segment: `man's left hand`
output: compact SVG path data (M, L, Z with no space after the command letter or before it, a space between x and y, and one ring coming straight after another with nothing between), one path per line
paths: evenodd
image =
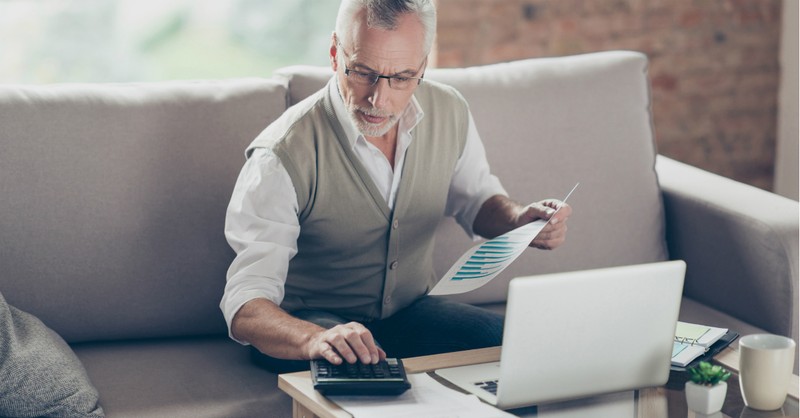
M566 239L566 234L568 229L566 224L568 219L572 212L571 206L556 199L548 199L528 205L518 218L519 226L541 219L549 220L547 224L537 236L529 245L532 247L549 250L555 249L564 243Z

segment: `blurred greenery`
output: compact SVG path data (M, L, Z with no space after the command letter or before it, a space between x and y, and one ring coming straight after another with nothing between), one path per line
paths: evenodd
M109 82L268 76L279 67L295 64L327 65L328 48L338 6L336 0L162 0L158 2L144 2L137 0L0 0L0 83Z

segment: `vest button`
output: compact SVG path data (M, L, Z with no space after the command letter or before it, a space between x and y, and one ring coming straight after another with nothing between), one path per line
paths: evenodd
M389 266L391 270L393 270L397 268L399 263L397 262L399 261L393 261Z
M393 222L392 227L393 229L397 229L399 226L399 220L395 219Z
M388 305L389 303L390 305L391 300L391 296L386 296L384 300L384 304Z

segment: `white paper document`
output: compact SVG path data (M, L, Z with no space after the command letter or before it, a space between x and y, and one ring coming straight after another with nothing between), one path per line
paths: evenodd
M463 254L429 293L431 295L443 295L464 293L478 288L489 282L513 262L529 245L547 224L548 220L536 220L471 248ZM578 185L577 183L562 201L564 204Z
M431 418L509 418L514 416L480 401L476 396L464 394L446 387L425 373L417 373L407 375L412 387L400 396L329 396L327 397L356 418L418 418L422 417Z

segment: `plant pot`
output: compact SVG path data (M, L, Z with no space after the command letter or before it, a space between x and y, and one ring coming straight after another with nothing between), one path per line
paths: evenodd
M722 408L727 392L727 383L722 382L712 386L699 385L689 381L685 384L685 390L688 409L697 413L707 415L719 412Z

